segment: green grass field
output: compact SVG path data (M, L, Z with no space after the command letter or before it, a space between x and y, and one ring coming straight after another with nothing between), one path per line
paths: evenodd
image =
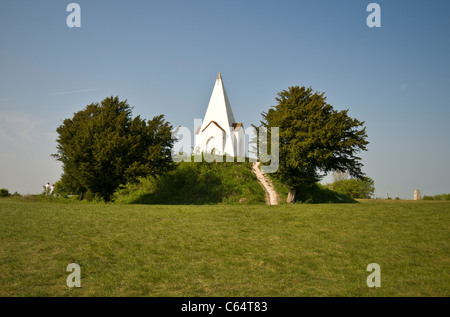
M28 202L22 199L6 198L0 200L0 296L287 296L450 296L450 253L449 242L450 202L364 201L359 204L291 205L269 206L244 205L174 206ZM81 266L81 288L68 288L66 266L73 261ZM378 263L381 267L381 288L369 288L366 283L368 263Z

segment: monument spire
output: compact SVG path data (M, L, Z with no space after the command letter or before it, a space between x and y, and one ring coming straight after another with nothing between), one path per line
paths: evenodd
M207 125L213 120L219 123L223 129L229 129L235 121L234 115L232 111L228 97L224 86L222 77L219 71L216 81L206 113L204 118L203 125L202 129Z
M243 146L244 131L241 123L236 123L226 91L222 79L220 71L217 76L208 106L202 124L196 133L196 145L201 152L211 153L214 148L214 153L218 154L222 154L226 153L232 156L243 155L244 151Z

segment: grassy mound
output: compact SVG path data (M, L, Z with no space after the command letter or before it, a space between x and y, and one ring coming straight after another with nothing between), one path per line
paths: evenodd
M265 204L265 191L258 182L256 177L251 171L252 163L248 162L239 163L233 162L210 163L204 162L181 162L175 170L160 178L141 178L137 184L129 184L115 192L114 199L115 202L121 203L144 204L216 204L220 203L227 204Z
M252 163L247 161L242 163L236 162L227 162L222 162L182 162L178 164L176 169L161 178L141 178L138 183L125 185L115 192L113 199L116 203L141 204L170 204L174 205L191 204L265 204L265 191L252 171ZM314 204L327 203L357 203L354 199L331 190L320 184L311 185L297 188L297 203L310 203ZM282 183L271 174L267 174L272 181L279 197L279 203L285 203L290 188Z

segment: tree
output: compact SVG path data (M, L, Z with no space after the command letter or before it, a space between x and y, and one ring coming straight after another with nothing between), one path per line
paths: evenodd
M278 93L277 99L278 104L262 114L263 119L260 124L267 128L269 136L271 127L279 127L279 161L279 170L273 175L292 188L287 201L294 202L296 191L305 186L312 186L330 171L346 171L351 177L358 178L364 177L360 160L355 154L365 149L368 143L364 123L348 116L348 110L338 111L326 102L326 98L323 93L315 92L310 88L294 86Z
M171 157L171 151L174 141L171 134L172 126L164 120L164 115L155 116L152 120L145 121L138 116L132 119L132 108L124 101L119 101L118 97L111 96L98 103L92 103L82 110L74 114L73 118L64 120L62 125L58 127L57 153L52 155L63 164L63 172L60 186L67 191L81 195L81 197L97 195L108 202L112 194L119 185L135 181L138 177L152 175L160 175L170 170L173 165Z
M365 177L361 179L344 179L335 181L327 187L341 194L343 194L356 199L368 199L372 197L375 190L373 178Z

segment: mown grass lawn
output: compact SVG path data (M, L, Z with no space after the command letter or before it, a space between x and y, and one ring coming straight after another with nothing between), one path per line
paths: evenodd
M30 202L9 198L0 200L0 296L287 296L450 296L450 253L449 240L450 202L364 201L359 204L292 205L264 206L211 205L207 206L160 206L101 204L69 204ZM66 266L74 262L81 266L81 288L68 289ZM381 267L381 288L369 288L366 283L368 263L378 263Z

